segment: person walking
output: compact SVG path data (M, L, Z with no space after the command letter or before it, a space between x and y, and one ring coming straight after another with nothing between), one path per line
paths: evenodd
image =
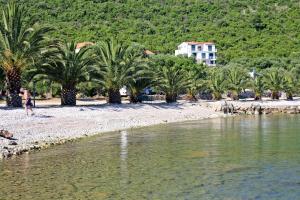
M28 117L29 111L31 112L31 115L35 115L34 114L32 107L33 107L30 91L28 90L24 90L25 106L25 110Z

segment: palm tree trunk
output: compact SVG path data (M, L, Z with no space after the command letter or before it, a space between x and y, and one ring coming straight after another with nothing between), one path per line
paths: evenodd
M231 98L234 102L235 101L239 100L239 96L234 94L231 94Z
M130 99L130 103L141 103L142 101L139 97L139 96L135 94L131 94L130 97L129 101Z
M216 100L221 100L222 99L222 95L220 93L216 92L214 92L213 95L213 99Z
M271 98L274 100L279 100L279 93L275 91L273 91L272 94Z
M13 70L11 71L6 73L7 94L7 96L6 100L7 106L18 107L22 107L22 97L18 94L20 94L21 84L21 76L20 72Z
M172 103L177 101L177 94L166 94L166 102L168 103Z
M197 102L198 100L196 96L192 94L188 94L187 97L187 99L188 101Z
M287 100L289 100L293 101L293 97L292 93L287 92L289 93L285 94L287 95Z
M108 89L108 96L107 103L117 104L121 104L121 95L119 90L112 89Z
M239 100L239 93L235 91L231 91L230 96L230 98L234 101Z
M76 105L76 91L75 87L67 87L69 88L64 87L62 88L61 97L61 105L65 105L74 106Z
M255 95L255 101L257 101L262 100L262 96L260 95Z
M196 92L193 92L193 90L189 90L187 96L187 100L197 102L198 100L196 96Z

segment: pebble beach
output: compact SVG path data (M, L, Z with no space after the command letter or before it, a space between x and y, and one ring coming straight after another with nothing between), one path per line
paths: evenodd
M207 107L200 103L177 103L173 104L158 103L154 104L134 104L108 105L104 104L96 105L84 105L73 107L65 107L55 106L45 107L41 106L34 109L35 115L28 117L23 109L15 109L5 108L4 106L0 107L0 129L7 130L13 134L13 141L0 137L0 158L6 158L36 149L46 148L48 146L84 137L102 133L140 127L176 122L192 120L198 120L206 118L213 118L223 116L222 112L217 112L212 109Z
M154 103L132 104L127 103L118 105L109 105L104 102L93 102L79 101L79 105L74 107L61 107L57 101L54 105L48 102L39 102L38 106L34 110L34 116L27 116L24 109L16 109L6 108L4 104L0 104L0 130L6 130L13 134L13 140L11 140L0 137L0 159L10 157L34 150L46 148L52 145L59 144L85 137L100 134L109 134L109 132L168 123L222 117L227 116L221 109L225 102L233 105L239 113L248 114L252 107L258 105L265 110L270 110L270 113L291 113L295 114L300 112L300 99L293 101L263 101L259 102L255 101L201 101L193 103L182 101L178 103L170 104L159 102ZM297 112L293 112L296 108Z

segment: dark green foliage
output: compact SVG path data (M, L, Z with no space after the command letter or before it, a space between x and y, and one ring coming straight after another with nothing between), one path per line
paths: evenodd
M264 71L263 80L265 87L265 88L270 90L272 94L271 95L272 99L278 99L280 98L280 94L279 93L285 89L285 76L287 75L285 70L281 68L269 68Z
M225 70L222 68L211 68L213 69L209 69L208 74L206 85L206 89L207 88L210 93L211 91L214 100L218 100L222 99L222 95L227 89L225 73Z
M76 87L78 84L89 80L90 73L93 69L92 67L93 61L93 57L88 55L89 48L85 47L76 52L76 44L73 42L69 43L65 42L66 43L60 43L57 47L57 49L54 49L47 54L49 54L46 61L44 65L38 68L36 73L42 78L44 77L56 83L60 84L62 88L61 95L61 105L76 105Z
M41 80L36 81L35 79L35 88L36 96L39 96L43 98L50 97L51 87L51 81L47 79L43 79ZM34 90L33 82L30 82L27 86L26 88L30 90L32 94ZM49 94L49 96L46 95Z
M102 85L107 91L108 95L108 103L121 103L121 96L119 90L124 86L132 84L142 75L143 69L144 71L142 58L143 54L130 46L111 38L105 41L100 41L94 49L95 49L97 64L98 69L95 77L96 81Z
M22 77L24 70L35 65L39 65L42 57L42 53L47 45L48 48L51 44L46 36L53 28L47 27L41 27L37 24L33 22L32 18L26 20L28 13L24 6L15 3L11 1L2 8L2 17L0 21L0 66L3 70L5 74L7 95L7 106L22 107L22 100L19 95L22 84Z
M225 68L225 72L226 80L225 82L227 90L230 91L230 97L234 100L238 100L239 98L240 93L246 89L250 84L250 78L247 70L245 70L242 66L236 65L230 65Z
M257 76L253 81L252 79L252 88L255 94L255 100L262 100L263 92L264 94L265 86L263 81L263 77L260 75L261 76Z
M166 97L166 102L169 103L176 102L178 94L181 92L184 92L188 88L189 82L187 74L187 68L189 63L189 59L185 58L168 55L159 55L151 57L152 61L153 80L156 87L161 91L165 93Z
M188 93L192 100L196 100L196 94L201 90L210 91L215 99L221 99L224 93L229 92L234 100L238 99L240 93L246 89L252 88L258 101L266 90L272 91L272 99L278 99L280 92L286 92L288 99L292 100L294 95L298 92L300 73L300 36L299 29L300 10L299 3L291 0L241 1L213 1L179 0L157 1L129 0L72 0L54 0L50 1L36 0L18 0L24 7L16 6L12 3L5 7L0 26L0 46L1 54L0 89L4 87L4 78L6 78L9 96L8 103L17 106L21 106L21 99L18 95L21 85L32 88L32 80L37 81L37 90L40 95L44 95L55 90L59 91L57 84L61 85L62 105L75 105L77 89L84 96L93 96L99 93L99 89L105 89L108 95L108 103L121 103L120 88L126 85L131 94L130 100L134 103L139 101L138 97L143 89L148 86L154 86L165 93L167 102L175 102L179 93ZM179 43L192 40L199 41L215 41L218 49L218 63L228 67L209 69L204 66L196 64L194 60L190 58L171 56ZM88 48L81 49L79 53L75 53L76 43L83 41L98 42L92 54L87 55ZM49 40L46 35L51 32L53 38L74 42L56 46L56 42ZM255 68L259 75L256 79L250 80L248 72ZM146 49L162 53L148 58L144 53ZM55 31L50 27L41 28L38 24L44 25L49 23L56 27ZM86 82L90 76L94 77L95 82ZM35 73L44 74L34 78ZM117 38L114 40L105 40L108 38ZM1 0L0 4L8 2ZM52 87L55 82L57 87Z
M299 28L300 11L299 2L294 0L273 0L255 1L247 0L225 1L179 0L158 1L132 0L67 0L17 0L29 9L29 13L38 21L42 23L49 23L58 29L54 34L57 38L80 41L89 41L96 42L104 38L117 37L120 41L129 42L127 41L137 42L145 46L145 48L163 53L173 53L178 44L186 40L207 41L215 41L218 49L218 64L226 64L235 58L260 58L289 57L294 53L300 52L299 38L300 38Z
M297 94L299 91L299 79L297 78L299 75L296 68L294 68L289 71L286 71L284 77L284 86L283 91L286 92L287 100L293 100L293 95Z
M202 88L203 90L205 83L205 79L206 79L208 75L206 66L201 64L196 64L194 60L191 60L189 64L188 62L185 66L184 64L184 69L186 70L186 74L188 82L187 90L188 98L188 99L193 101L197 101L197 95Z
M97 95L98 93L99 85L93 82L83 82L79 84L78 83L77 89L78 87L78 93L80 93L81 97L93 97Z

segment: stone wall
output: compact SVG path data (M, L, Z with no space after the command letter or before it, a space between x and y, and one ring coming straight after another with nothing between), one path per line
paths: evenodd
M220 102L208 103L207 106L213 109L218 112L222 112L225 114L252 115L266 114L279 113L296 114L300 113L300 105L279 105L273 104L271 105L267 103L252 102L242 102L226 101L222 101Z

